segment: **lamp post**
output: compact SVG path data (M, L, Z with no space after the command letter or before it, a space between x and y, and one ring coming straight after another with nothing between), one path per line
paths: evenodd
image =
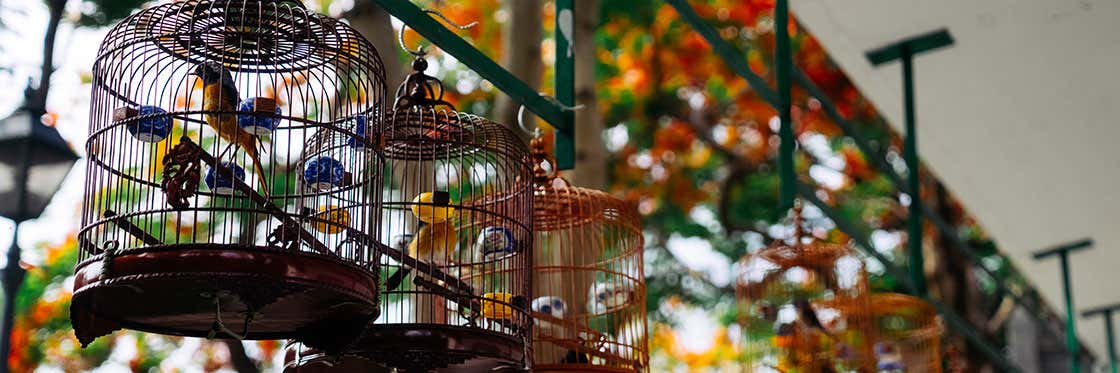
M920 195L919 164L916 146L916 128L913 67L913 57L918 54L949 46L955 42L947 30L942 29L902 40L867 52L866 56L874 67L896 60L901 60L904 95L905 121L904 158L908 171L906 192L910 197L908 220L908 238L909 266L916 293L921 296L925 296L927 292L924 273L924 260L922 250L922 230L923 226L920 202Z
M44 110L24 107L0 121L0 148L6 151L0 151L0 215L12 219L15 223L11 245L6 253L7 262L0 275L3 282L4 302L2 328L0 338L0 355L3 359L0 372L6 373L10 370L7 364L13 324L14 300L25 275L25 270L20 266L21 250L18 244L19 223L40 215L78 158L76 154L54 128L44 125L41 120Z
M1064 298L1066 309L1066 337L1067 349L1070 355L1070 371L1073 373L1080 373L1080 348L1075 325L1075 310L1073 302L1068 256L1071 252L1088 248L1093 245L1092 239L1085 239L1043 250L1033 253L1033 259L1038 260L1057 255L1060 260L1060 265L1063 287Z

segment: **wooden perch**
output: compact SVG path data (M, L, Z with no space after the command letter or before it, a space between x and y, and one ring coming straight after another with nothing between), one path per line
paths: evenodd
M321 254L328 255L334 254L327 246L318 240L295 220L290 217L284 210L278 207L269 200L243 181L236 178L232 178L234 189L240 192L253 202L262 208L269 214L281 221L281 224L289 224L298 227L299 238L306 243L315 251ZM201 160L210 166L215 168L217 172L223 173L227 175L233 175L233 172L215 159L212 155L200 148L188 138L184 137L181 141L181 144L198 148Z
M164 242L132 223L123 217L119 217L113 210L105 210L103 215L120 228L147 245L155 246L164 244Z

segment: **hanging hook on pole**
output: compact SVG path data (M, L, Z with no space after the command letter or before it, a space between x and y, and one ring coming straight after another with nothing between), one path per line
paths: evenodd
M540 133L540 128L536 126L531 130L524 124L524 115L526 107L523 103L519 108L517 114L517 121L519 128L533 138L539 137ZM565 105L557 99L542 92L539 94L547 101L561 108L563 111L572 112L583 109L584 105L581 104L572 106Z
M478 21L473 21L464 25L462 25L451 20L445 15L438 11L425 8L424 13L433 15L455 28L459 30L466 30L474 27L478 25ZM401 48L414 56L419 57L425 56L427 52L422 45L418 45L414 51L406 45L404 36L408 26L407 24L403 24L399 34L398 41Z

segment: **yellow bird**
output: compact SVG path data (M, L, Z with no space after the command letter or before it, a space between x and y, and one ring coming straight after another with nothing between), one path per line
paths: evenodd
M458 240L458 234L457 230L451 223L443 222L444 223L427 224L420 228L408 247L409 255L414 258L434 264L441 265L449 262Z
M258 147L260 142L257 136L244 131L239 127L236 114L238 107L239 95L232 77L228 71L219 62L207 61L197 65L189 74L199 77L204 85L202 109L206 111L225 112L221 114L205 114L205 121L215 130L222 139L239 147L246 153L253 162L254 170L258 175L261 191L265 196L269 193L262 166L259 158Z

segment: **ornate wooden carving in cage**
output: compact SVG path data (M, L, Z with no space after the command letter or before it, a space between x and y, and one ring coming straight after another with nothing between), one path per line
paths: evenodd
M794 208L794 244L779 241L742 260L736 284L741 326L744 336L742 348L747 370L753 372L871 372L875 364L873 351L874 331L870 310L868 278L861 259L846 246L813 242L803 243L800 209L800 204Z
M528 150L511 129L474 115L457 112L443 97L440 81L423 73L428 63L420 56L412 63L413 71L398 90L394 110L386 114L383 134L385 165L383 169L382 234L375 238L391 248L380 257L385 287L382 294L381 315L344 359L336 360L295 346L288 370L318 369L325 362L340 371L363 371L369 361L408 372L446 371L467 372L487 372L497 369L518 369L528 366L532 356L527 353L531 321L529 315L532 232L532 175Z
M941 325L935 307L920 298L896 293L878 293L871 295L872 313L877 333L877 340L874 346L878 372L924 372L937 373L941 372Z
M554 173L555 163L546 149L542 138L536 137L531 144L534 157L534 225L535 233L533 287L534 298L530 304L535 325L533 334L534 372L563 371L643 372L648 370L648 356L645 299L646 293L643 268L643 242L640 218L635 208L629 204L600 191L572 186Z
M121 327L158 333L202 337L261 339L295 338L328 350L338 350L355 338L363 326L378 316L378 271L370 250L350 233L357 231L379 233L382 161L372 137L387 95L382 64L373 46L344 23L310 12L297 2L258 0L193 0L153 6L127 18L107 33L92 69L93 86L80 249L70 316L81 344Z

